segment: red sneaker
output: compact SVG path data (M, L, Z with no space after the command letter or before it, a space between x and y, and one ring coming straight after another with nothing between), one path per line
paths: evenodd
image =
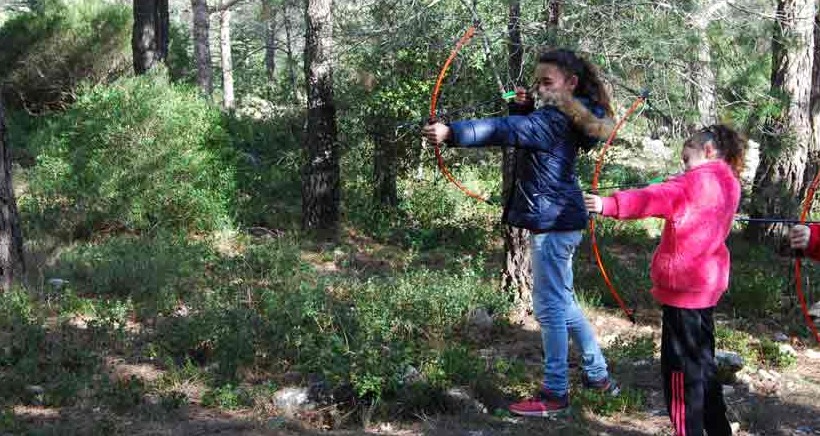
M591 381L587 379L585 375L582 376L583 384L585 388L597 391L603 394L607 394L613 397L619 396L621 392L621 389L619 385L614 379L610 377L606 377L600 380L596 381Z
M546 390L541 390L537 397L510 405L509 409L512 413L523 416L529 416L548 417L560 415L569 410L569 404L568 395L557 396Z

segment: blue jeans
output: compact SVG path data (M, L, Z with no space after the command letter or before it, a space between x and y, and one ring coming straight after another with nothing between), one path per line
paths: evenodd
M588 380L595 381L608 377L606 361L597 342L594 331L578 304L573 289L573 278L572 263L573 255L581 239L581 231L556 231L531 235L533 282L533 296L534 314L541 327L542 341L545 355L544 386L556 395L565 395L568 391L568 360L570 335L582 353L582 366Z

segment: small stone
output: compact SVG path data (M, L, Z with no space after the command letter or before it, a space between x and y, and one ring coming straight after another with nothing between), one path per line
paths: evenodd
M736 374L743 368L745 363L740 355L736 353L720 350L715 353L715 360L717 367L717 379L723 384L732 384L736 379Z
M718 364L726 367L736 372L743 368L744 364L745 364L743 358L738 354L733 352L723 351L721 350L716 352L715 357Z
M493 324L493 319L486 309L478 308L470 312L468 316L468 323L469 329L479 333L488 333L492 330Z
M752 379L750 375L746 373L742 373L737 376L737 381L747 385L749 385L752 383Z
M48 283L53 287L54 291L58 291L62 289L65 285L69 283L69 281L64 279L58 278L49 278Z
M485 348L478 350L478 355L483 358L488 359L494 356L495 352L496 351L492 348Z
M31 394L36 395L41 395L45 393L45 389L42 387L38 385L30 385L26 386L26 391Z
M422 375L416 368L409 364L402 377L403 383L407 384L411 384L422 380Z
M798 353L797 352L791 345L787 344L779 344L779 347L780 353L785 354L791 355L796 357Z
M773 339L777 342L788 342L789 340L789 336L781 332L779 332L774 335Z
M298 387L287 387L289 388L284 388L274 393L273 398L274 405L279 408L287 410L290 410L298 408L303 408L309 404L309 390L306 388Z
M470 393L466 390L458 387L454 387L447 390L445 394L445 402L450 410L457 412L462 412L484 414L488 413L488 410L486 406L472 397Z

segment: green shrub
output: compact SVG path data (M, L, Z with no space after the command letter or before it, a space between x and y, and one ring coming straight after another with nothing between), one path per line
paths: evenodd
M0 53L0 81L5 84L3 96L11 104L18 106L23 105L34 111L62 107L73 100L74 91L81 82L103 83L122 75L131 70L130 40L132 29L132 15L129 7L100 0L81 0L68 3L58 0L43 1L41 7L32 12L18 14L0 27L0 45L4 48Z
M299 229L301 214L301 186L300 169L302 152L300 138L304 115L300 108L287 107L283 110L271 107L270 119L260 119L228 117L227 126L233 146L241 154L237 167L237 215L239 220L248 225L263 226L276 229Z
M221 113L198 96L195 90L169 84L162 74L158 72L87 90L69 110L52 118L49 123L30 138L32 150L38 161L31 171L29 191L19 199L24 221L65 237L87 237L98 231L108 230L156 233L160 231L209 231L230 225L235 187L235 155L229 147L228 138L222 126Z
M619 361L623 360L632 361L644 359L651 359L654 355L657 347L654 338L653 334L631 337L620 335L615 338L606 350L606 356L614 361Z
M788 352L784 352L780 347L780 344L768 339L763 338L759 343L761 363L767 366L778 368L788 368L794 366L797 362L796 356Z
M58 277L69 281L71 291L86 295L91 295L133 300L139 315L150 316L159 313L167 313L174 309L179 300L188 297L204 284L206 267L216 256L205 243L199 243L171 237L139 238L128 236L112 237L101 243L87 243L76 245L62 254L53 269L47 271L48 277ZM109 317L117 314L105 309L105 305L94 304L93 310ZM73 307L79 307L80 302L71 299L71 292L64 295L65 302Z

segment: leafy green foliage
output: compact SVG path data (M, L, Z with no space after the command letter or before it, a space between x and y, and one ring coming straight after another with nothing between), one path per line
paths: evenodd
M796 362L795 356L781 349L779 344L767 338L757 338L747 333L724 326L718 325L715 330L716 344L716 348L732 351L737 353L743 358L747 365L754 367L761 366L776 368L787 368L793 366Z
M65 113L53 117L50 123L31 137L31 149L37 156L37 162L30 175L29 192L18 200L26 222L35 223L65 237L89 237L93 232L105 229L153 233L161 230L176 231L204 231L222 228L231 224L234 189L235 154L230 149L219 111L199 98L194 90L168 84L161 73L122 80L110 86L90 89Z
M131 12L129 7L99 0L84 0L67 3L59 0L50 0L42 3L42 7L32 12L17 15L0 27L0 46L5 47L0 54L0 79L4 84L3 95L6 101L35 110L58 108L73 100L73 94L79 84L85 81L93 83L106 82L123 74L131 68L130 38L131 34Z
M180 299L189 295L202 284L207 267L216 257L207 245L169 236L159 237L154 239L120 236L108 239L101 243L90 243L80 244L63 253L54 267L49 272L50 276L59 277L69 282L71 290L86 295L92 295L103 298L130 299L135 303L138 314L151 317L157 313L168 313L174 309ZM81 301L72 302L70 293L66 292L60 297L78 313L83 305ZM101 315L99 305L93 304L90 313Z
M607 348L606 352L606 356L614 361L633 361L649 359L653 358L657 350L654 335L651 334L632 337L624 336L617 336Z
M226 129L230 134L230 140L234 149L240 154L236 164L236 179L237 191L235 203L237 220L249 226L261 226L277 229L292 229L298 227L300 221L301 207L300 201L301 185L300 170L302 125L304 121L302 112L291 106L275 107L265 101L256 116L227 117Z
M640 391L633 389L625 388L618 396L614 397L609 394L587 389L580 390L571 400L574 406L579 406L584 409L590 410L597 414L604 416L610 416L617 413L627 413L639 411L645 407L646 401L645 395Z
M202 402L203 406L208 407L217 407L230 410L252 405L252 399L247 391L240 387L229 384L224 385L207 391L203 397Z

